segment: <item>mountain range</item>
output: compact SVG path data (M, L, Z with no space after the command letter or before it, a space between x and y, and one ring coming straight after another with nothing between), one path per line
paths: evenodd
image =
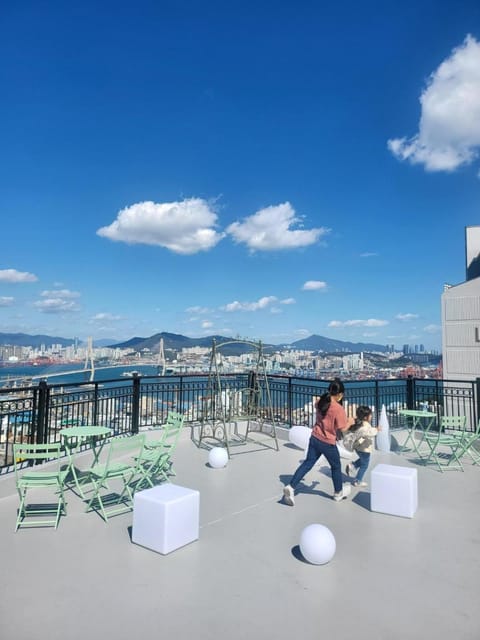
M178 351L182 349L196 346L210 348L215 338L217 345L224 343L230 343L223 348L222 352L228 354L238 354L251 351L251 347L241 342L242 340L250 342L250 340L237 337L234 338L216 335L199 338L191 338L177 334L162 332L148 338L134 337L127 341L110 345L119 348L131 348L137 351L145 349L152 351L158 351L160 340L164 339L164 350ZM372 343L356 343L337 340L317 335L311 335L310 337L287 344L273 344L263 343L265 352L269 352L287 349L291 349L328 352L358 352L363 351L367 352L374 351L383 353L387 351L386 346Z
M147 349L153 352L158 351L160 340L163 339L165 351L179 351L183 348L199 346L200 347L210 348L215 338L217 345L226 342L231 343L221 350L226 354L240 354L252 350L248 345L235 342L243 340L247 342L251 340L235 337L235 338L216 335L197 338L192 338L177 334L163 332L147 337L135 337L123 342L114 342L114 340L105 339L94 341L94 347L109 346L116 348L130 348L136 351ZM287 348L301 350L317 351L329 353L342 352L387 352L387 346L373 343L359 343L337 340L314 334L309 337L287 344L263 344L265 352L283 350ZM55 344L65 347L73 345L76 340L44 335L32 335L21 333L0 333L0 345L30 346L36 348L44 345L48 348Z
M0 333L0 345L6 345L21 346L39 348L44 344L47 349L55 345L60 345L63 347L71 346L75 343L75 339L69 339L60 337L56 337L40 334L33 335L21 333ZM102 339L93 341L93 345L96 347L107 346L113 343L113 339ZM84 344L83 342L77 340L78 344Z

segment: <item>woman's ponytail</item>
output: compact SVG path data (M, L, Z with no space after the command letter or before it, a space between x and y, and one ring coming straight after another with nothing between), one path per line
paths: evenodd
M320 398L318 401L317 406L317 410L323 418L325 416L330 406L331 402L331 393L329 392L325 392Z

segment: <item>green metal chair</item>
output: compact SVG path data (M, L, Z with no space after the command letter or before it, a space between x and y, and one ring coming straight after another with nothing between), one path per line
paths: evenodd
M459 469L463 471L463 466L461 460L461 453L465 437L466 420L466 416L442 416L440 419L439 431L435 433L431 432L425 434L423 441L429 448L429 453L424 459L425 465L431 464L435 464L441 472L447 469Z
M479 418L475 432L469 432L465 431L458 452L457 450L457 455L460 459L467 455L469 456L473 464L480 464L480 450L474 445L480 445L480 420Z
M135 486L135 491L139 490L147 486L152 487L160 481L164 480L168 482L171 474L171 459L170 461L171 452L170 448L160 447L153 449L144 449L143 453L139 456L138 461L140 464L140 472L141 476Z
M22 444L18 443L13 445L14 466L16 485L20 500L20 505L18 510L15 531L20 527L52 526L56 529L61 515L66 515L66 503L64 495L64 485L67 472L60 469L60 459L63 454L60 443L33 444ZM58 497L56 503L42 503L38 501L34 503L27 503L27 491L31 489L44 489L53 490ZM47 519L36 517L31 520L25 520L29 516L40 516L42 515L54 516ZM43 460L47 464L33 468L32 464ZM27 461L31 466L24 466Z
M176 412L168 411L166 422L162 426L161 437L157 440L148 441L145 445L147 449L153 449L159 447L172 446L176 446L180 432L185 420L185 416Z
M159 448L170 454L168 458L169 470L169 475L175 476L176 474L173 468L171 457L177 445L185 419L185 416L176 412L169 411L166 422L163 426L163 430L160 438L157 440L147 442L145 446L146 450L151 450Z
M107 523L108 517L133 510L133 490L135 486L135 477L137 481L144 476L140 460L144 449L145 433L128 437L111 440L105 463L96 465L89 469L89 474L93 487L93 494L87 505L87 512L95 509ZM119 493L100 494L102 488L109 489L107 482L113 480L120 480L124 488Z

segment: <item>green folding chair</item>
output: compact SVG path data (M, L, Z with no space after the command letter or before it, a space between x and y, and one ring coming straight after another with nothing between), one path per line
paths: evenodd
M160 439L147 442L145 446L146 449L151 450L159 448L166 452L169 452L168 462L169 466L169 475L176 476L171 458L178 443L182 428L185 420L185 416L176 412L168 412L166 423L163 426L163 430Z
M441 416L438 433L427 432L423 440L429 448L429 453L424 459L424 465L435 464L441 472L450 469L459 469L463 471L463 466L461 460L461 453L463 446L465 436L466 420L466 416Z
M105 463L96 465L89 469L89 476L93 486L93 493L87 505L87 512L94 509L107 523L108 517L133 510L133 491L136 483L143 475L140 460L144 449L145 433L129 437L114 439L110 442ZM102 489L110 490L107 482L117 480L122 483L122 490L118 492L113 492L106 494L101 493Z
M140 464L140 472L141 476L135 486L136 491L146 486L153 487L161 480L169 481L169 476L171 472L171 459L170 461L171 452L169 448L161 447L157 447L154 449L144 449L138 460Z
M169 410L166 421L162 426L162 430L160 438L157 440L153 440L146 442L146 449L153 449L158 447L175 446L185 419L183 415Z
M20 500L16 523L15 532L21 527L32 527L53 526L56 530L61 515L66 515L66 503L64 495L64 487L67 471L62 471L60 467L60 459L63 453L60 443L31 444L23 444L17 443L13 445L14 466L16 485ZM27 503L27 492L31 489L46 489L55 493L58 497L55 503L44 503L37 501L33 503ZM41 461L47 463L41 466L34 467L30 466ZM44 519L38 516L48 515L51 517ZM30 520L25 519L30 516L35 516ZM28 467L25 463L29 463Z
M460 459L467 455L469 456L473 464L480 464L480 451L476 445L480 445L480 420L479 418L475 432L469 432L465 431L457 454Z

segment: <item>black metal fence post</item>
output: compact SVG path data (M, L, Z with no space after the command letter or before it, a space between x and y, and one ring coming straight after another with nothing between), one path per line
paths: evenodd
M380 397L379 384L378 380L375 380L375 415L376 425L378 426L379 421L380 417Z
M45 443L45 439L47 431L48 411L48 407L49 389L46 380L40 380L38 387L38 401L35 431L35 442L40 444Z
M140 378L138 374L134 372L132 382L133 386L132 395L132 434L139 434L139 427L140 405Z
M409 374L406 381L406 399L407 409L415 409L415 381L413 377Z
M183 413L183 396L184 392L183 387L183 376L180 375L179 380L179 386L177 400L178 407L177 410L179 413Z
M98 409L98 382L95 382L94 391L94 395L93 412L92 419L93 425L97 425Z
M288 382L287 400L288 414L288 422L290 429L292 426L292 413L293 409L292 408L293 404L292 399L293 394L292 385L292 379L289 375Z

